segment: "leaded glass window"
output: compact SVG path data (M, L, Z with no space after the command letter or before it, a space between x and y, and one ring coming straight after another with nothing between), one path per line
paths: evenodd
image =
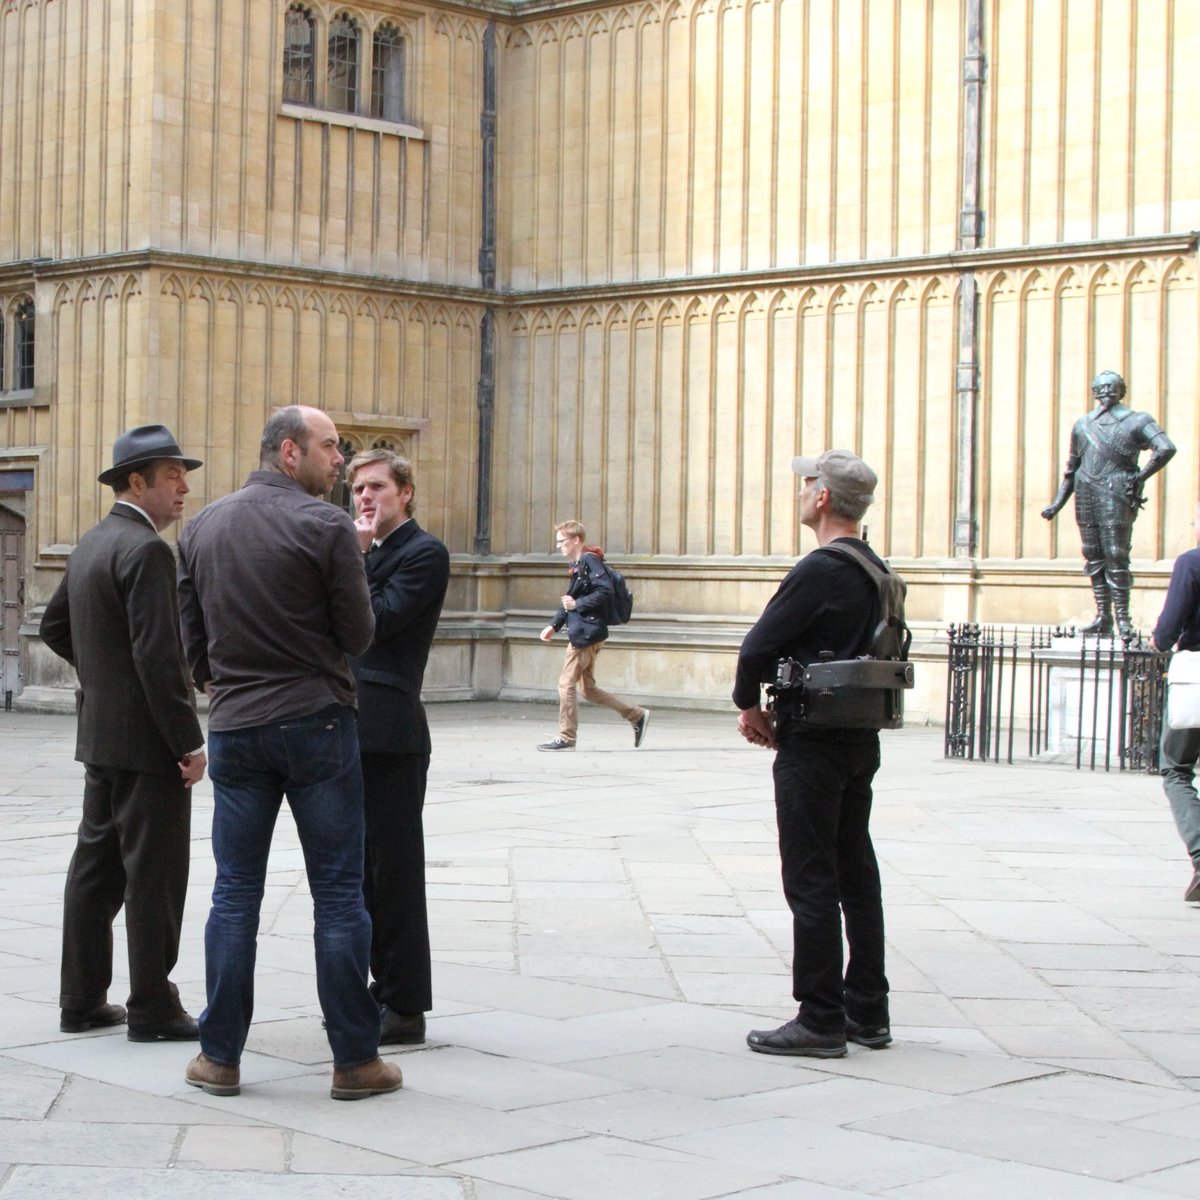
M14 329L14 370L13 387L17 390L31 390L34 386L35 312L32 300L26 299L18 304L15 314Z
M405 42L400 32L394 25L384 23L376 30L373 40L373 59L371 105L371 116L398 123L404 119Z
M358 26L353 19L345 15L341 15L331 22L329 29L327 108L352 114L358 110L359 90L360 35Z
M310 13L298 4L286 11L283 61L284 75L283 97L285 101L310 105L314 103L315 65L315 23Z

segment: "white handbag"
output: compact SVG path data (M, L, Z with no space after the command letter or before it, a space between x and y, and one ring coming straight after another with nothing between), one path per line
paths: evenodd
M1172 656L1167 675L1166 719L1168 727L1173 730L1200 728L1200 651L1176 651Z

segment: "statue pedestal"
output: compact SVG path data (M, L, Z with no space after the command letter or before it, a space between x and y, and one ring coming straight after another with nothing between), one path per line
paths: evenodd
M1038 757L1043 761L1079 763L1084 766L1104 767L1106 763L1114 769L1120 766L1121 732L1124 710L1121 694L1121 676L1124 658L1124 648L1120 638L1082 636L1052 638L1050 648L1033 651L1033 661L1048 668L1043 725L1046 731L1044 746Z

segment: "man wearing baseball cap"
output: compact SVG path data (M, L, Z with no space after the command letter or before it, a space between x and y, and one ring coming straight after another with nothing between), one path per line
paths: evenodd
M751 1049L760 1053L828 1058L845 1056L847 1040L878 1050L891 1043L880 878L869 830L873 778L881 762L877 730L814 727L780 691L774 712L761 707L761 685L775 680L777 663L786 658L805 666L827 655L840 661L861 656L870 648L881 613L878 587L863 567L830 546L839 544L887 570L859 535L862 518L874 498L877 476L858 456L846 450L829 450L817 457L794 457L791 468L803 481L799 496L801 522L815 533L819 547L794 565L741 645L733 698L740 711L738 730L751 743L776 750L774 781L784 893L794 918L793 995L800 1008L795 1018L774 1030L755 1030L746 1037ZM850 952L843 972L842 919Z
M189 865L191 788L203 775L207 759L180 637L174 554L159 534L180 518L189 489L186 475L203 464L184 455L172 433L164 425L145 425L120 434L113 445L112 466L97 477L117 495L111 512L79 540L41 622L41 640L77 670L77 760L85 765L83 813L65 887L59 1029L73 1033L128 1022L128 1039L137 1042L196 1039L197 1023L184 1009L169 975L177 960ZM125 907L130 981L128 1008L106 1002L112 975L112 925L120 908Z

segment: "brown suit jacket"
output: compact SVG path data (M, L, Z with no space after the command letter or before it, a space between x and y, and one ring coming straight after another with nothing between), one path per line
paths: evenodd
M88 764L177 776L179 758L204 744L180 641L174 555L144 517L118 503L103 521L83 535L68 561L64 577L46 608L40 631L43 642L74 666L80 679L76 759Z

